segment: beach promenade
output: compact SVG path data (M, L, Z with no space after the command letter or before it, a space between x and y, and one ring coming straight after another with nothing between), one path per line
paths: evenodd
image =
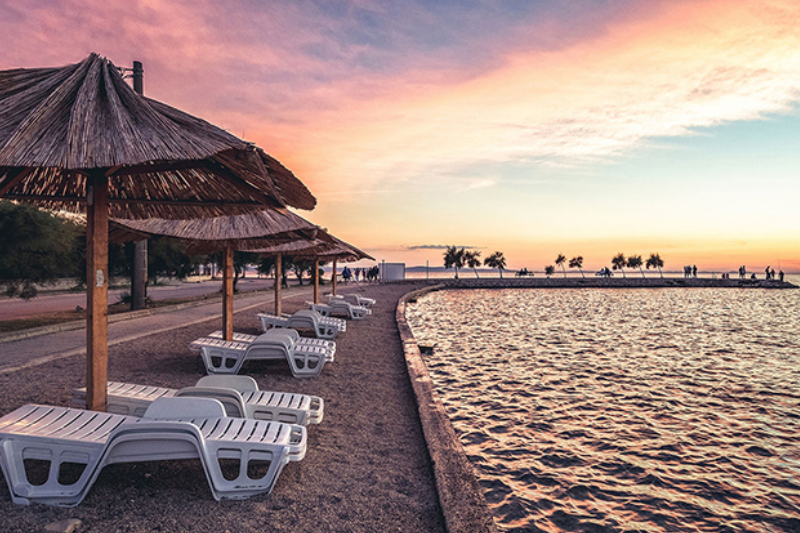
M118 465L105 468L84 502L76 508L64 509L39 505L23 506L12 504L5 482L0 486L0 528L5 532L38 532L51 523L69 518L82 521L80 532L182 531L211 532L283 531L300 532L371 531L442 532L446 531L427 450L395 320L397 300L414 287L404 284L368 287L363 294L379 299L373 315L364 321L348 323L348 331L337 339L336 361L326 366L318 379L295 380L283 362L252 363L244 370L258 381L260 388L318 395L325 399L325 421L308 430L309 448L304 461L286 466L272 494L241 501L213 501L198 461L160 462ZM171 387L192 386L204 373L201 358L187 349L191 341L220 327L219 303L115 323L110 325L109 379ZM0 344L0 412L7 413L25 403L70 405L73 388L85 386L84 329ZM258 294L236 299L235 330L247 333L258 333L255 312L272 308L271 295ZM310 296L310 287L288 295L283 304L286 312L302 308Z

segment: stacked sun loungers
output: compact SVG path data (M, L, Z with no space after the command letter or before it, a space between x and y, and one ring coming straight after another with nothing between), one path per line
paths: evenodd
M275 331L274 334L282 333L290 337L293 342L302 349L321 349L326 351L326 362L333 362L336 350L336 342L329 340L314 338L301 337L296 330L287 328ZM236 342L251 343L255 341L259 336L234 332L232 340ZM220 339L224 338L221 330L217 330L208 335L207 338Z
M317 304L309 302L308 304L312 310L318 312L324 317L329 317L334 314L338 314L354 320L362 320L373 312L368 308L358 305L353 305L344 300L335 298L330 300L328 304Z
M108 382L107 399L108 397L107 411L111 413L136 416L143 416L152 403L160 398L185 397L200 397L216 399L223 404L227 416L239 418L248 418L304 425L320 423L323 419L324 401L321 397L283 392L261 391L253 377L244 376L212 375L201 378L194 387L179 389L115 382ZM73 405L83 408L86 403L86 388L73 390Z
M226 416L222 402L207 398L162 398L153 402L142 418L69 408L38 405L26 405L0 418L0 464L13 501L19 504L39 503L69 507L80 504L105 465L118 463L200 458L214 499L242 499L271 491L281 471L288 462L301 460L306 454L307 438L304 426ZM29 467L36 463L44 463L37 474L47 473L45 479L29 479Z
M329 295L329 303L334 300L342 300L346 301L351 304L356 306L360 306L370 308L376 303L376 300L371 298L366 297L353 293L346 293L348 294L333 295Z
M293 341L287 330L270 330L250 342L224 341L226 340L205 337L198 339L190 344L190 348L200 352L208 374L237 374L246 361L282 359L288 361L293 377L315 377L319 375L326 361L334 356L330 351L321 347L301 346Z
M317 338L330 340L335 339L337 335L346 331L346 322L341 319L330 317L324 317L320 314L310 309L308 310L301 310L291 315L278 316L264 313L260 313L255 316L261 321L262 331L266 332L273 329L282 329L289 328L297 330L310 330Z

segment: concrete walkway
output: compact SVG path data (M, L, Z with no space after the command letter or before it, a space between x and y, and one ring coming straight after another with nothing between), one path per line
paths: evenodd
M189 307L177 306L173 309L163 308L156 314L145 316L135 315L128 319L121 315L114 315L115 321L109 323L108 344L111 346L132 341L145 336L169 331L207 321L218 319L217 327L221 328L221 320L222 306L221 299L217 298L206 303ZM86 332L84 327L2 343L0 343L0 373L8 373L86 352ZM254 313L263 310L270 312L274 309L274 293L270 290L237 296L234 300L234 312L253 310ZM291 288L282 292L283 299L306 296L311 300L313 288L308 286Z

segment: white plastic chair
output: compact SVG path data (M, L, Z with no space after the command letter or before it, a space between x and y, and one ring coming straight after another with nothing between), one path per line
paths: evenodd
M53 406L26 405L0 418L0 462L13 502L20 504L39 503L69 507L77 505L83 500L104 466L119 463L199 458L204 468L213 497L218 500L225 498L239 499L270 492L283 468L288 462L301 460L306 454L307 436L304 426L226 417L223 405L217 400L205 398L161 398L153 403L142 418ZM32 467L34 462L48 463L39 471ZM32 476L35 470L46 473L43 480ZM264 474L255 475L257 465Z
M346 331L346 322L341 319L330 317L324 317L320 314L312 310L308 309L298 311L292 315L288 315L278 316L265 313L260 313L256 315L261 322L263 332L275 329L289 328L299 330L311 330L317 338L331 340L335 339L337 335Z
M251 343L227 341L221 339L201 338L194 341L190 344L191 349L200 351L206 370L207 374L237 374L246 361L259 360L286 360L289 364L293 376L298 378L315 377L320 374L329 354L324 349L311 347L303 348L294 345L290 338L284 333L278 330L271 330L259 336Z
M184 397L201 397L218 399L223 405L227 416L241 418L249 418L304 425L321 423L324 416L324 401L320 397L300 394L259 390L256 382L252 377L235 375L212 375L201 378L195 386L181 389L175 389L117 382L108 382L107 411L111 413L136 416L143 416L152 403L159 398ZM73 390L73 405L82 408L86 406L86 388Z

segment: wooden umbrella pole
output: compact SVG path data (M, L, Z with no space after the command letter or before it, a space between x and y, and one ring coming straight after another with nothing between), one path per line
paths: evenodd
M319 303L319 258L315 256L314 263L314 303Z
M233 248L229 243L224 250L223 267L223 328L224 340L233 341L233 252Z
M337 294L337 261L335 257L333 260L333 266L332 287L332 293L335 297Z
M274 297L275 315L280 317L282 313L281 296L282 272L282 254L278 253L276 258L275 265L275 285L274 290L275 292Z
M87 198L87 401L87 408L96 411L105 411L107 407L108 326L108 178L100 171L95 171L88 177Z

